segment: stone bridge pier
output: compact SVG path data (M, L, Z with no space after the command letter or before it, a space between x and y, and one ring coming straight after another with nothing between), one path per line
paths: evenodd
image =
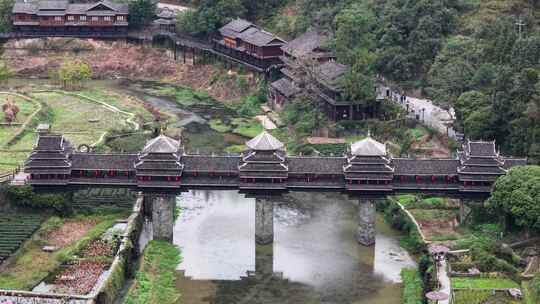
M144 206L145 214L152 217L152 224L153 240L165 240L171 242L173 241L174 215L174 211L176 204L176 194L165 193L161 194L152 193L152 194L144 194Z
M372 199L359 199L358 214L358 226L356 236L357 241L362 245L367 246L372 246L375 244L376 230L376 211L375 204L376 202Z
M273 228L274 220L273 221L274 213L274 204L270 197L258 197L258 195L255 199L256 203L255 226L255 240L258 245L267 245L273 243L274 235L274 226Z

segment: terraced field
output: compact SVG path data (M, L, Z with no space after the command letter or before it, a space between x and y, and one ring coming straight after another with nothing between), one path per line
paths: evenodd
M0 215L0 264L5 260L19 248L25 240L29 238L40 226L42 219L39 215Z

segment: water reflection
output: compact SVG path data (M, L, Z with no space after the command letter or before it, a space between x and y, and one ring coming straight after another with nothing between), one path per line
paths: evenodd
M377 245L373 248L360 247L354 238L357 222L357 207L354 202L336 194L306 193L288 195L276 203L274 223L274 244L266 246L255 245L255 200L247 198L235 191L192 191L181 196L178 201L183 210L175 225L174 242L182 248L183 256L178 284L182 294L182 303L218 303L222 304L257 303L400 303L400 288L395 284L399 279L399 272L402 267L415 264L400 247L395 235L382 222L378 222Z

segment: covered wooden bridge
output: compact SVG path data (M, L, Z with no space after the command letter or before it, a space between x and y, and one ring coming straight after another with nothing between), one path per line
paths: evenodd
M417 192L468 198L484 198L488 196L496 179L514 166L527 164L527 160L501 156L496 149L495 142L465 141L456 159L419 159L393 158L388 152L385 145L378 142L370 136L351 145L349 152L340 157L288 156L282 143L268 133L264 132L246 143L247 150L240 155L213 156L186 154L180 141L161 135L149 141L141 152L135 154L113 153L88 153L76 152L62 134L40 134L33 151L24 165L25 183L40 188L61 189L81 187L111 186L128 187L153 195L153 206L165 206L157 216L165 216L162 222L168 223L164 233L157 233L168 238L172 236L172 209L175 193L196 189L236 189L259 198L290 191L336 191L343 192L360 199L360 227L357 235L360 242L367 245L373 244L375 215L373 199L396 193ZM265 210L269 204L261 204L261 214L272 214L271 210Z

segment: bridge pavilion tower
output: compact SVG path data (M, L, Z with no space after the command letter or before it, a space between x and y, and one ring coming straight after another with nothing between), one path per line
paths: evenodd
M274 233L273 225L274 207L271 197L282 193L287 190L288 167L283 143L265 131L246 143L248 149L242 156L238 167L240 180L239 186L240 190L255 197L256 201L256 242L261 245L272 244Z
M184 166L181 161L182 151L181 142L163 135L150 140L138 155L137 161L134 165L136 171L137 183L137 187L141 189L145 195L145 208L151 208L152 212L152 224L154 239L173 240L174 213L177 192L180 187L180 181Z
M393 191L392 182L394 174L394 168L391 157L387 153L386 145L378 142L368 135L368 137L352 144L350 151L343 169L346 183L346 189L350 196L359 197L359 224L356 237L359 243L365 246L370 246L374 245L376 232L375 225L376 216L375 203L376 198L384 197Z

